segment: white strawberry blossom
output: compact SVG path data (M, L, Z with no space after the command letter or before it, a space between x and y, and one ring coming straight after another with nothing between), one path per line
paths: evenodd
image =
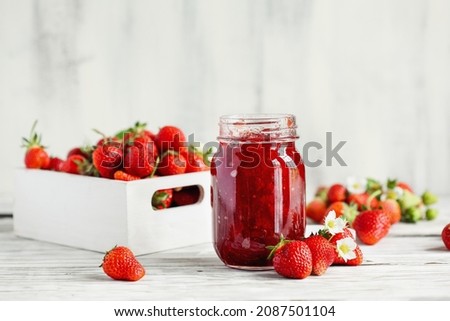
M349 260L356 258L356 255L355 250L357 245L355 241L350 237L346 237L336 242L336 246L338 254L339 258L340 257L346 262Z
M338 233L342 233L347 223L345 220L340 217L336 218L336 212L333 210L326 215L324 228L332 235L334 235Z
M349 193L352 194L360 194L365 192L366 191L367 181L366 179L357 179L354 177L348 177L347 180L346 187Z
M404 193L404 189L403 189L400 187L396 186L393 190L396 194L397 196L397 198L401 198L402 197Z

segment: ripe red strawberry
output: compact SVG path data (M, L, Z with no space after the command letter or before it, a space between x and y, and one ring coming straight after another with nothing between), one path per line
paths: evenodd
M343 232L335 234L330 240L329 240L331 244L336 245L336 243L337 241L347 237L352 237L350 238L355 239L354 235L353 234L349 228L345 228L344 227Z
M205 171L209 170L209 166L205 163L206 156L207 158L209 154L209 151L204 154L200 151L194 148L189 148L189 150L182 156L185 156L186 160L186 173Z
M323 223L324 219L325 218L327 209L326 204L324 200L320 198L315 198L309 203L308 204L306 208L306 216L314 221L318 223Z
M84 174L83 168L87 161L85 157L81 155L77 154L73 154L63 163L62 167L62 171L67 173L76 174Z
M114 178L115 180L130 181L142 179L140 177L134 176L125 172L121 170L119 170L114 173Z
M94 151L92 156L93 164L97 170L101 177L110 178L112 179L114 177L114 173L121 168L122 164L123 156L123 152L121 148L121 144L111 141L97 147Z
M32 127L31 132L29 138L22 138L23 142L22 147L26 147L26 152L24 161L26 168L35 169L50 169L50 158L48 154L45 150L45 147L41 145L41 136L36 133L35 129L37 122L36 120Z
M396 200L390 199L386 199L388 200L382 201L380 203L380 208L385 211L386 214L390 217L390 221L391 225L396 223L400 221L401 217L401 208L399 204Z
M197 203L200 197L200 190L198 186L187 186L189 187L185 187L180 190L176 191L173 192L173 202L178 206L183 206Z
M172 151L169 151L163 154L157 170L158 174L162 176L174 175L179 174L185 173L186 167L186 161L182 154L177 153Z
M331 204L330 205L326 210L325 216L331 211L335 211L336 215L336 217L340 217L343 216L347 222L351 224L358 213L358 211L355 204L349 205L344 202L335 202Z
M363 254L359 246L357 244L355 250L356 258L345 261L342 257L341 258L337 252L333 265L343 265L354 266L362 264L363 260ZM350 237L350 238L354 239L354 237L350 230L348 228L344 228L343 232L341 233L336 234L330 239L330 243L336 248L337 244L337 241Z
M341 184L334 184L329 188L327 196L329 203L337 202L341 201L345 201L347 192L345 186L344 186Z
M58 172L62 171L62 169L64 162L63 160L57 157L50 157L50 162L49 169L54 171L58 171Z
M355 250L356 257L352 259L346 261L338 255L336 255L336 257L333 263L333 265L337 265L356 266L361 265L363 262L363 254L359 246L357 245Z
M322 275L334 261L336 256L336 252L335 248L327 239L320 235L313 235L303 240L308 246L311 252L312 256L312 274L317 275Z
M89 160L90 158L91 160L93 150L92 147L88 146L90 147L75 147L70 150L67 155L67 160L70 156L75 155L80 155Z
M155 192L152 198L152 205L154 209L163 209L168 208L171 206L173 198L173 190L171 189L162 189L164 190L159 190Z
M371 209L379 208L378 200L376 198L372 198L372 199L368 205L367 203L370 196L370 195L366 193L361 193L359 194L352 194L348 195L347 199L347 203L350 204L356 204L359 211L369 208L368 207L369 204Z
M146 129L147 124L146 123L136 122L133 127L131 127L116 134L114 137L121 139L122 139L124 145L132 145L134 140L135 139L141 137L139 138L144 138L149 140L150 142L154 142L156 138L156 135L150 131ZM154 143L154 149L155 149L154 153L157 154L159 153L157 149L156 143Z
M442 231L441 236L444 243L444 244L449 251L450 249L450 223L446 225Z
M353 223L353 227L355 230L358 238L364 243L368 245L372 245L376 243L388 234L390 227L390 217L382 210L368 210L360 213L355 219Z
M163 126L159 131L155 139L157 143L158 148L161 154L169 150L173 150L177 152L181 152L187 149L186 137L182 130L177 127L173 126Z
M116 280L136 281L142 278L145 274L145 269L138 261L135 257L131 250L126 247L122 246L116 246L111 250L106 253L103 259L102 267L104 272L110 277Z
M277 273L287 278L303 279L309 276L312 271L312 255L311 251L306 243L302 241L287 241L283 240L279 242L282 243L279 247L275 249L275 253L273 257L273 267Z
M156 149L153 142L146 137L137 137L126 147L124 159L124 171L129 174L143 178L151 175L154 171L157 164L158 154L156 153Z
M414 193L412 189L409 184L400 181L399 183L398 181L396 185L399 187L412 193Z

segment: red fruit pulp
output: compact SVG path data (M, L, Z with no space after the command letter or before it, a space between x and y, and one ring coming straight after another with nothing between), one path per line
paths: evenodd
M441 233L442 241L443 239L444 244L449 251L450 249L450 223L444 227L444 228Z
M305 174L304 165L293 141L283 143L275 142L220 143L220 148L212 160L211 166L212 182L212 194L214 218L214 243L217 254L226 265L233 267L252 269L259 269L266 268L272 264L267 258L270 252L266 247L276 245L279 241L282 233L287 239L296 240L303 238L306 223L305 212Z

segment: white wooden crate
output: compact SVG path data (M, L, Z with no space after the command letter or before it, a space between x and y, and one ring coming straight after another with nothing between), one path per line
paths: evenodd
M202 172L146 179L128 182L40 170L19 169L16 174L15 197L13 214L15 235L95 251L104 252L116 245L129 246L136 255L154 252L212 241L212 231L210 197L210 172ZM160 189L171 188L198 184L201 188L200 200L196 204L159 210L154 210L151 205L151 199L154 192Z

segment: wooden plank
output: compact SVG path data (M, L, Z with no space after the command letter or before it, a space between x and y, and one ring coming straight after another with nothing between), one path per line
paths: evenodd
M288 280L277 275L274 271L252 272L235 270L225 267L216 256L210 243L140 256L140 260L147 270L147 277L136 283L119 282L109 279L99 267L103 254L65 247L48 243L18 238L13 235L11 219L0 219L0 263L0 300L7 300L210 300L413 300L450 300L450 279L448 275L450 258L438 235L422 236L418 235L388 236L375 246L361 246L365 256L364 265L357 267L331 267L322 277L310 277L304 280Z

